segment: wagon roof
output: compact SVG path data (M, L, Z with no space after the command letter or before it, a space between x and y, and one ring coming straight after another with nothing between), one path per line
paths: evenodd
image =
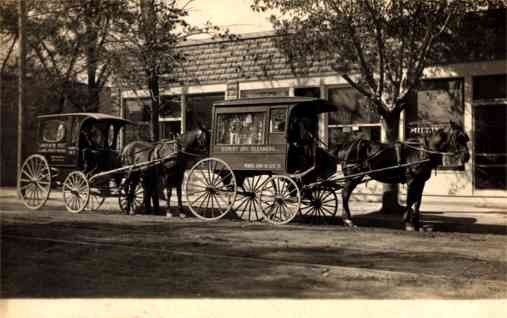
M100 121L107 121L118 122L126 124L135 124L135 123L126 119L117 116L101 113L82 112L80 113L70 113L58 114L40 115L36 117L39 119L57 118L72 117L81 117L86 118L84 119L91 118Z
M312 114L318 113L333 112L337 111L336 106L325 100L311 97L262 97L260 98L244 98L217 102L213 105L222 107L247 106L255 106L278 105L291 105L291 110L292 112L296 111L303 114L307 113Z

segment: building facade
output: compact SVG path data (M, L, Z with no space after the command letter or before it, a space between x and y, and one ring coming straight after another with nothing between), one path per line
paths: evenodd
M240 40L232 42L218 42L214 41L189 44L181 47L188 59L175 76L182 85L166 84L162 91L162 108L160 118L161 134L163 138L171 138L177 134L195 127L199 122L210 128L211 108L213 103L219 100L246 97L277 96L310 96L323 98L337 105L339 111L321 117L320 136L330 147L359 136L373 140L382 141L386 138L379 116L370 109L365 99L334 72L326 61L321 61L304 70L295 70L275 45L276 37L272 34L242 35ZM428 67L424 70L424 79L420 88L410 99L410 107L403 113L400 128L402 140L413 138L453 121L461 123L471 138L470 146L472 158L465 166L456 168L442 165L428 182L424 194L443 199L450 196L474 200L480 199L487 203L507 199L507 91L507 65L505 49L505 11L502 10L489 20L493 28L498 28L496 49L500 54L486 58L476 54L468 54L469 58L454 59L450 62ZM142 92L122 91L122 112L127 118L143 123L146 128L149 120L143 106L148 100ZM381 184L370 182L355 191L374 199L382 192ZM147 136L142 123L140 130L126 134L125 141Z

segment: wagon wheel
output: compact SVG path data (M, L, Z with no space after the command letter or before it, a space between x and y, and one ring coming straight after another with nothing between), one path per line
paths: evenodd
M144 193L143 182L142 178L141 178L135 189L134 193L134 197L132 205L132 214L138 213L144 206ZM123 180L120 187L118 199L119 199L119 204L120 210L124 213L130 213L127 210L127 197L126 180Z
M50 195L51 183L51 174L48 162L43 156L36 154L28 157L23 163L20 174L18 177L17 189L20 196L23 200L24 205L28 208L34 210L41 208L47 201Z
M274 176L269 179L262 188L260 200L264 215L267 221L274 224L286 224L293 220L299 210L301 202L301 198L300 191L296 183L289 177L278 175L279 176Z
M216 220L221 218L227 214L231 209L235 200L237 192L237 187L235 175L229 165L220 159L214 158L207 158L199 161L192 167L188 175L185 185L185 193L188 206L191 212L197 217L204 220Z
M336 193L332 189L324 188L315 188L311 190L307 190L302 199L301 203L302 205L301 210L301 214L304 220L306 220L312 223L323 223L327 221L333 220L337 212L339 203Z
M235 212L238 217L246 221L261 221L264 217L261 204L260 198L261 190L267 180L269 180L269 177L260 175L258 176L250 177L245 179L242 186L242 191L238 191L238 196L236 201L234 205Z
M90 198L86 208L87 211L96 211L101 207L105 200L105 198L102 194L100 189L94 187L90 189Z
M74 213L79 213L85 209L88 204L90 197L90 187L86 176L83 172L79 171L73 171L65 178L62 189L64 202L66 207L69 212Z

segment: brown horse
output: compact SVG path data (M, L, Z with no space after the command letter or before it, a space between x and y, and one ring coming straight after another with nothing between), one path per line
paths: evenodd
M168 216L170 216L169 206L173 187L176 187L180 216L184 215L182 206L181 191L185 170L189 168L198 159L207 155L209 147L209 132L203 128L199 128L183 134L177 140L154 143L150 143L141 141L135 141L128 144L124 149L122 153L123 165L130 165L149 162L156 162L159 160L159 164L148 166L142 170L136 170L131 172L124 186L127 194L127 210L131 215L136 211L131 211L132 204L135 196L135 190L142 178L144 191L143 201L145 210L157 214L160 210L159 204L160 192L160 185L164 186L167 191ZM151 205L153 202L153 211Z
M461 126L451 122L449 127L439 129L413 143L399 143L398 145L384 144L362 139L357 139L347 144L342 145L336 150L338 161L341 165L345 178L345 183L342 191L343 213L344 224L354 227L348 203L351 194L356 186L361 183L364 177L368 176L372 179L389 184L407 183L406 211L403 217L406 230L418 230L420 226L420 215L419 210L425 183L430 178L432 170L442 163L443 157L450 158L462 165L468 161L470 157L467 145L469 138Z

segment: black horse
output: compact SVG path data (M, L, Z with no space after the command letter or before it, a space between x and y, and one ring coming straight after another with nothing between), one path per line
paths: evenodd
M142 178L144 193L143 200L145 211L148 212L159 213L160 184L167 189L168 216L172 215L169 210L170 200L173 187L176 187L177 193L180 216L184 215L182 206L181 191L185 170L192 166L196 160L207 155L209 147L209 132L204 128L199 128L183 134L177 140L154 143L150 143L141 141L135 141L128 144L124 149L122 153L123 165L129 165L150 162L160 160L160 164L149 166L141 170L135 170L130 173L124 185L127 196L127 210L131 214L136 213L131 209L135 194L135 190Z
M364 177L368 176L372 179L385 183L407 183L406 211L403 217L406 230L418 230L420 226L420 218L419 211L425 182L430 178L432 170L442 163L443 158L451 158L462 165L468 161L470 157L467 145L469 138L461 126L451 122L450 127L440 128L429 135L414 142L407 142L394 145L390 144L384 144L362 139L357 139L347 144L341 145L336 152L337 161L341 164L343 173L346 178L342 192L343 212L344 223L349 226L354 226L352 221L348 202L351 194L356 186L361 183Z

